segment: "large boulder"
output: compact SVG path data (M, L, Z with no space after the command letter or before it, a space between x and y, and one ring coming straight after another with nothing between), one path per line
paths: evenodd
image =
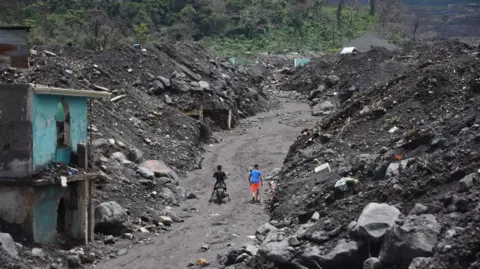
M277 230L277 228L271 224L270 223L266 223L256 229L256 234L264 235L264 236L269 232L273 230Z
M164 211L165 215L169 217L173 222L178 223L183 223L184 221L185 220L181 218L177 213L170 209L168 209Z
M319 85L316 89L311 91L309 96L308 100L311 101L314 99L323 92L324 92L325 88L325 86L323 85Z
M388 229L393 226L395 222L399 217L401 213L398 209L392 206L385 204L373 203L369 203L363 210L357 222L357 225L355 229L359 235L370 240L377 241L381 240Z
M119 235L127 230L126 225L128 220L128 216L127 211L123 208L115 201L111 201L102 203L95 208L95 232L104 234Z
M318 264L324 269L349 268L353 268L364 261L368 256L368 250L361 243L353 241L348 242L344 239L340 239L334 248L325 254L321 248L317 245L312 244L308 245L300 256L300 260L304 265L311 266Z
M175 203L177 200L176 201L176 197L175 193L169 188L167 187L162 187L159 193L157 194L161 197L166 200L167 203Z
M4 249L9 255L16 258L18 257L18 253L15 242L14 241L10 234L6 233L0 233L0 247Z
M382 265L380 259L379 259L375 257L372 257L364 261L363 265L363 269L381 269Z
M95 151L100 152L105 155L106 154L107 154L112 146L106 138L99 138L94 140L93 139L92 146L94 147Z
M162 76L157 76L157 79L161 81L165 87L166 88L170 88L171 86L170 80Z
M414 208L410 211L409 215L420 215L424 214L428 212L428 207L422 204L418 203L416 204L415 204Z
M270 242L262 245L260 249L259 248L259 253L265 257L269 261L279 264L288 264L294 256L294 248L290 246L287 239L279 242Z
M345 239L340 239L335 247L335 248L322 257L323 261L322 260L321 265L325 268L336 268L349 267L362 261L367 257L367 252L361 249L362 245L358 242L352 241L347 242Z
M176 91L181 93L185 93L189 92L190 88L190 85L186 82L183 80L176 78L171 80L171 85L172 89Z
M113 159L116 160L120 163L123 163L126 159L127 161L127 159L123 153L121 152L116 152L111 155L112 160Z
M256 234L256 238L264 243L267 243L272 241L276 241L279 236L278 233L278 229L274 226L269 223L265 223L257 229Z
M136 172L139 175L144 178L152 180L156 177L155 176L154 172L149 169L145 167L139 167Z
M466 176L459 181L459 185L458 187L459 191L464 192L462 191L467 191L477 182L476 173L473 173Z
M232 250L226 254L226 256L221 258L219 261L219 263L224 265L227 266L234 265L237 259L243 252L243 250L235 249L234 249Z
M325 81L327 86L330 88L338 84L340 80L340 78L338 76L334 75L331 75L327 76Z
M158 160L146 160L139 165L139 168L145 167L152 171L155 175L157 177L168 177L176 181L178 181L178 176L174 170L173 170L162 161Z
M401 226L396 224L389 229L386 234L380 250L379 259L386 264L398 264L407 265L411 263L414 258L421 257L429 257L433 255L433 249L437 243L441 227L434 216L430 214L424 215L411 215L406 218Z
M258 248L255 246L250 244L246 244L248 245L245 245L245 252L249 254L250 255L256 255L258 251Z
M136 148L131 148L127 156L129 160L136 163L141 163L139 162L143 161L143 155L142 151Z
M329 115L334 111L335 107L335 106L332 102L328 101L326 101L315 105L312 109L312 116L316 116Z

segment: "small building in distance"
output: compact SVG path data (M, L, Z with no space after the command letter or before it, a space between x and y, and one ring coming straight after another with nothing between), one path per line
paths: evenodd
M344 55L347 54L354 54L359 51L354 47L345 47L341 50L340 54Z
M30 51L28 43L28 34L30 27L18 26L16 27L0 27L0 67L9 67L21 69L29 69L29 63L28 59L29 57Z

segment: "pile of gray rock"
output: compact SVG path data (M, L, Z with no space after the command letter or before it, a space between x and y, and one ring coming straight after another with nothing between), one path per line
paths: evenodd
M380 203L370 203L364 209L360 216L346 227L336 227L327 219L318 219L318 216L312 216L311 220L299 226L284 225L274 221L264 224L256 230L256 246L249 246L243 250L232 250L223 264L227 265L242 263L249 259L251 255L257 255L280 266L287 266L287 268L321 268L325 269L346 268L380 269L395 265L403 265L411 269L419 268L433 255L433 251L439 242L439 237L442 227L434 215L425 214L424 206L419 204L406 217L394 206ZM349 236L340 236L346 229ZM247 248L258 250L250 253Z

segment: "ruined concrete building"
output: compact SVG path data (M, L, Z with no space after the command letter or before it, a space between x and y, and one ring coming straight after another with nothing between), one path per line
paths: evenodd
M93 239L94 222L92 198L93 187L97 174L87 172L88 164L87 156L89 99L108 97L109 93L86 90L65 89L29 84L0 84L0 220L3 227L12 227L18 228L32 241L44 244L54 243L60 238L75 238L86 244Z

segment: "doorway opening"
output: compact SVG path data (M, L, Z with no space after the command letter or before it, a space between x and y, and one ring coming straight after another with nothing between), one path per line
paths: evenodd
M63 197L62 197L59 202L57 212L57 234L65 234L66 222L66 212L67 206L66 199Z

